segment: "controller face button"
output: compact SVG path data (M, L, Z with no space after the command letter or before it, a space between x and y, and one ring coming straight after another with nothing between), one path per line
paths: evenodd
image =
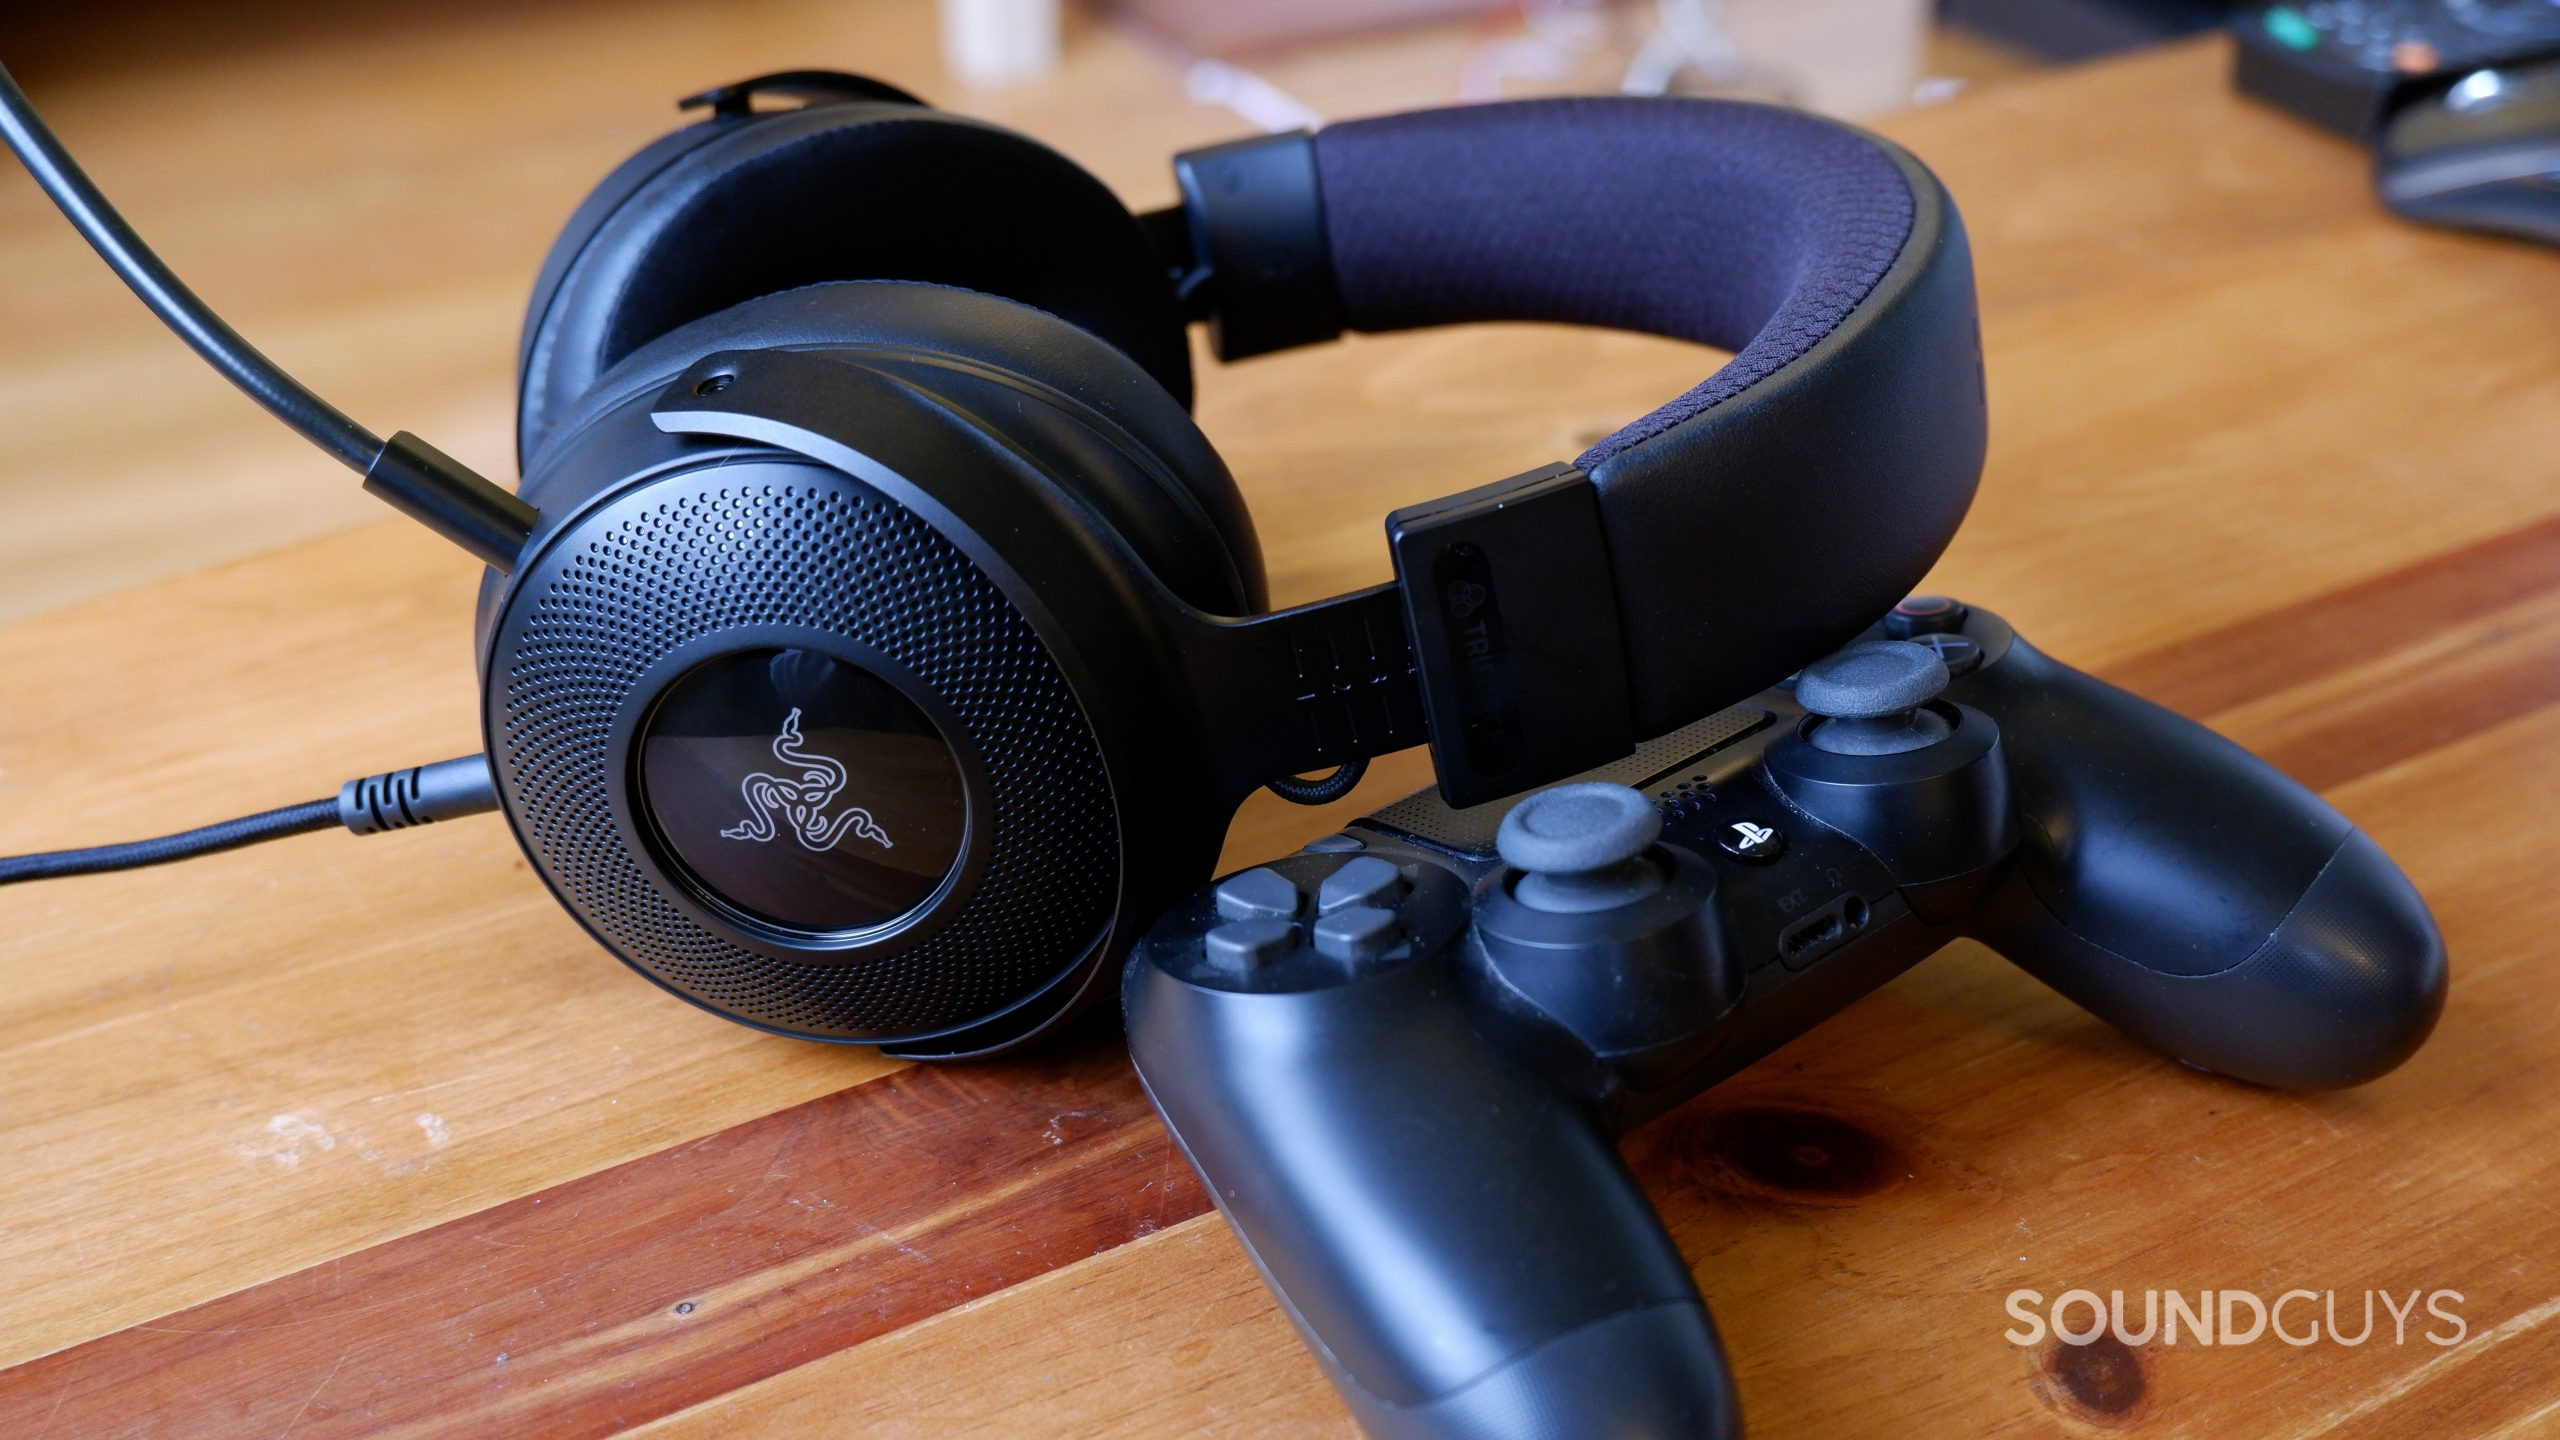
M1968 607L1951 597L1931 595L1913 595L1900 602L1885 618L1884 629L1893 639L1913 639L1922 635L1952 632L1960 629L1969 614Z
M1357 852L1366 849L1366 842L1356 836L1345 833L1335 833L1310 842L1302 848L1306 853L1340 853Z
M1290 919L1298 913L1302 899L1294 884L1284 876L1268 868L1254 868L1233 876L1217 886L1214 894L1216 913L1224 920L1237 921L1269 918Z
M1390 907L1403 891L1403 876L1391 862L1371 856L1361 856L1346 863L1321 882L1318 891L1319 912L1328 915L1354 907Z
M1249 969L1287 954L1297 947L1297 927L1286 919L1267 917L1233 921L1209 931L1203 941L1207 957L1214 963L1237 969Z
M1314 947L1325 957L1344 963L1362 963L1382 958L1404 938L1403 926L1391 910L1357 905L1322 917L1313 926Z
M1746 819L1726 823L1715 832L1719 846L1729 856L1749 864L1764 864L1774 861L1784 853L1787 843L1786 835L1775 827Z

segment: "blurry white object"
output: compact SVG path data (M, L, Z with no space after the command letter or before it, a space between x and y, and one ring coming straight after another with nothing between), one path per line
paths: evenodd
M1908 106L1924 71L1933 0L1723 0L1718 26L1757 74L1783 78L1783 99L1818 112L1849 117L1868 116Z
M1517 22L1469 47L1456 80L1457 98L1470 101L1615 88L1646 94L1681 93L1781 102L1844 117L1870 115L1915 103L1934 0L1518 0ZM1922 92L1921 99L1939 98L1944 87Z
M1185 91L1195 103L1223 107L1269 134L1320 127L1323 116L1256 72L1206 57L1191 62L1184 70Z
M1001 86L1042 78L1057 69L1060 51L1060 0L938 0L945 65L957 79L971 86Z
M1620 86L1625 92L1641 95L1664 95L1684 71L1695 70L1709 89L1731 86L1742 78L1746 69L1742 54L1722 28L1722 0L1657 0L1657 23L1631 61Z
M1521 7L1522 33L1473 47L1464 59L1459 82L1459 99L1473 103L1503 98L1506 82L1515 78L1550 83L1570 76L1583 56L1606 45L1611 35L1605 0L1525 0Z

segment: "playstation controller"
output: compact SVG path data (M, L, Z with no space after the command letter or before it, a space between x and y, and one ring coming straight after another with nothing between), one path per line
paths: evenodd
M1124 1000L1132 1053L1154 1104L1359 1423L1380 1440L1738 1435L1738 1408L1718 1337L1692 1276L1616 1152L1615 1136L1731 1075L1959 937L1975 937L2129 1036L2199 1069L2287 1089L2350 1086L2389 1071L2425 1040L2444 1001L2444 949L2428 910L2393 861L2320 798L2212 731L2038 653L1996 616L1938 597L1913 597L1857 642L1772 690L1555 789L1458 810L1422 791L1288 857L1220 879L1167 912L1127 962Z

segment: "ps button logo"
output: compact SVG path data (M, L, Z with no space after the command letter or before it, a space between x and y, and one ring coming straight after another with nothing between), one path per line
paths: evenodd
M1734 858L1753 864L1767 863L1782 854L1786 845L1785 835L1773 827L1746 820L1725 823L1716 832L1720 847Z

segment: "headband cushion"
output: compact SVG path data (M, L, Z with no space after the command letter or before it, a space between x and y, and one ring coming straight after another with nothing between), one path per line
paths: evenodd
M1691 390L1598 442L1576 462L1587 470L1746 389L1807 352L1847 318L1892 266L1913 230L1915 199L1900 167L1867 135L1802 112L1729 102L1571 98L1414 113L1328 126L1313 137L1337 287L1350 325L1372 331L1495 319L1564 322L1654 333L1736 352L1731 362Z
M1937 179L1900 148L1851 127L1802 113L1731 102L1612 97L1488 104L1329 126L1312 137L1317 207L1345 320L1370 331L1485 320L1547 321L1644 330L1733 351L1732 359L1701 383L1594 444L1576 461L1591 481L1625 659L1628 711L1637 735L1657 735L1747 697L1861 632L1922 581L1959 526L1981 475L1988 425L1970 255L1960 218ZM1555 560L1511 578L1516 587L1581 585L1589 567Z
M519 430L520 459L529 460L560 414L607 369L655 337L756 296L837 279L924 280L1011 298L1062 318L1119 349L1186 406L1192 387L1185 324L1162 261L1127 208L1096 178L1053 150L999 127L908 104L851 101L705 122L651 146L606 181L558 242L528 316Z

